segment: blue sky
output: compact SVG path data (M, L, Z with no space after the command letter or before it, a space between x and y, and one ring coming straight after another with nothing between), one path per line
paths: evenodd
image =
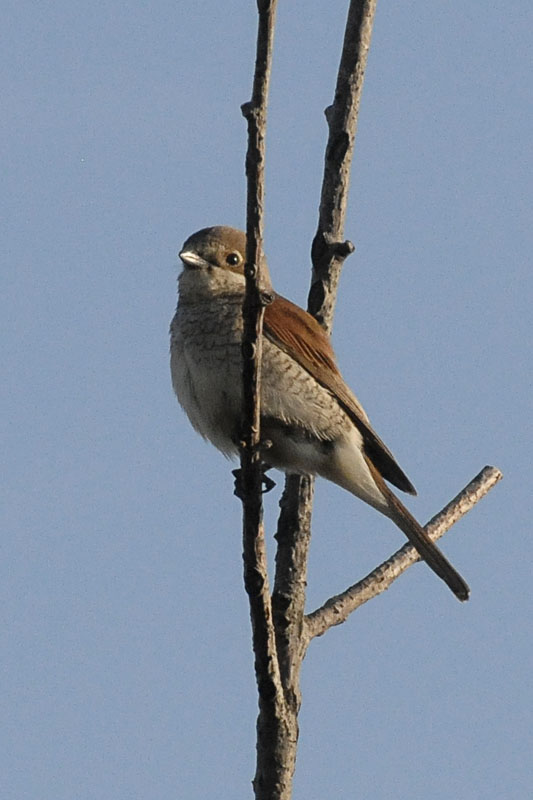
M256 704L247 603L241 579L240 505L232 495L230 464L194 434L173 397L168 372L168 323L174 310L178 247L192 231L211 224L244 225L246 129L238 107L250 97L256 26L255 3L28 2L6 3L0 53L5 89L1 127L4 372L2 403L4 490L0 598L4 741L0 762L0 793L11 800L251 797ZM408 504L422 522L434 514L487 463L502 468L505 480L444 538L443 549L472 586L472 600L461 606L425 566L416 565L386 593L312 645L304 664L300 746L294 798L526 798L531 786L531 289L532 216L531 5L526 3L379 3L360 116L346 234L357 246L343 273L333 338L344 374L420 494ZM277 290L304 305L309 283L309 249L316 222L326 128L322 111L332 100L347 3L280 3L268 133L266 249ZM318 483L309 576L309 610L360 577L404 542L394 526L337 488ZM282 478L266 501L267 530L273 533Z

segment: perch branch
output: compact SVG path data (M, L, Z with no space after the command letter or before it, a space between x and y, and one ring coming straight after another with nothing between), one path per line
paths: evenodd
M259 696L259 714L257 724L257 763L253 786L257 800L286 800L290 797L296 745L295 722L287 710L280 672L269 588L261 500L262 476L260 452L260 398L263 314L266 298L262 291L261 273L263 261L264 170L267 105L271 68L276 6L276 0L258 0L258 33L252 99L241 107L248 126L248 146L246 158L247 191L246 254L245 276L246 290L243 308L243 438L241 449L243 520L243 551L245 588L249 596L256 678Z
M305 617L302 648L305 649L313 638L324 634L328 629L345 621L352 612L372 598L384 592L403 572L420 558L415 549L407 543L388 559L361 580L340 594L332 597L319 608ZM435 542L462 517L498 483L503 474L495 467L486 466L459 494L428 522L424 529Z

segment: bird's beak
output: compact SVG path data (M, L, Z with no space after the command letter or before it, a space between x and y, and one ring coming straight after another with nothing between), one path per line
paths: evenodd
M179 253L179 257L183 263L185 268L191 269L195 269L204 268L208 266L208 262L202 258L196 253L192 251L183 250Z

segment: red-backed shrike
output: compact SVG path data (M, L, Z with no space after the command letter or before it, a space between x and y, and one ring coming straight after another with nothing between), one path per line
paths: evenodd
M388 449L372 428L368 416L340 374L328 336L312 316L280 295L273 293L273 302L266 306L264 318L261 400L261 436L268 445L265 462L289 473L307 473L319 475L341 486L393 520L436 574L441 577L460 600L468 599L470 589L421 526L388 487L385 480L407 493L416 494L415 489ZM171 370L174 389L194 428L226 455L237 455L241 418L242 394L242 306L245 288L244 267L246 244L245 233L228 227L216 226L198 231L186 240L180 253L184 268L179 277L179 302L171 326ZM271 289L266 264L263 270L265 288Z

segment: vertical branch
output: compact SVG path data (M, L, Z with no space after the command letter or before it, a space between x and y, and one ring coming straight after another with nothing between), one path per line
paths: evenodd
M350 242L339 242L343 233L358 113L375 9L376 0L351 0L347 21L333 104L326 111L329 130L321 195L318 227L312 246L313 270L312 284L309 296L309 311L329 330L331 326L335 295L342 261L354 250ZM283 628L285 648L292 641L293 653L280 653L280 662L294 665L296 641L301 632L305 598L305 586L314 480L307 476L289 476L281 502L282 510L278 526L278 554L273 601L278 630Z
M352 243L342 241L347 206L350 177L360 103L376 5L376 0L351 0L346 27L333 104L326 111L329 133L326 149L318 226L312 245L313 277L308 300L309 310L329 332L331 327L340 271L344 260L354 249Z
M267 105L272 56L276 0L258 0L258 34L252 100L241 107L248 124L248 148L246 158L247 192L247 240L245 274L246 288L243 310L243 437L241 451L244 581L250 604L256 677L259 695L259 715L257 725L257 761L254 789L256 798L263 800L290 799L292 772L288 778L285 770L286 752L292 737L287 724L283 691L281 683L268 582L261 499L262 479L260 451L260 402L263 307L268 300L262 291L269 279L263 274L263 250L264 172Z
M331 325L338 277L343 260L353 251L353 244L339 242L343 232L358 112L376 2L372 0L351 0L333 105L326 112L329 128L318 227L312 247L313 275L308 308L329 331ZM303 633L308 552L311 533L310 528L314 486L314 479L309 476L289 475L280 504L281 509L276 536L278 543L274 589L272 603L276 633L277 650L288 715L292 722L294 741L291 757L296 759L297 717L301 701L299 685L300 670L307 642ZM295 761L285 767L292 772Z
M304 653L300 646L303 629L307 580L307 565L310 542L311 513L314 481L308 476L289 475L280 504L281 509L276 537L278 543L276 557L276 572L272 602L280 671L286 700L295 716L295 724L301 701L299 686L299 677L301 664ZM292 502L291 498L303 497L302 504Z

